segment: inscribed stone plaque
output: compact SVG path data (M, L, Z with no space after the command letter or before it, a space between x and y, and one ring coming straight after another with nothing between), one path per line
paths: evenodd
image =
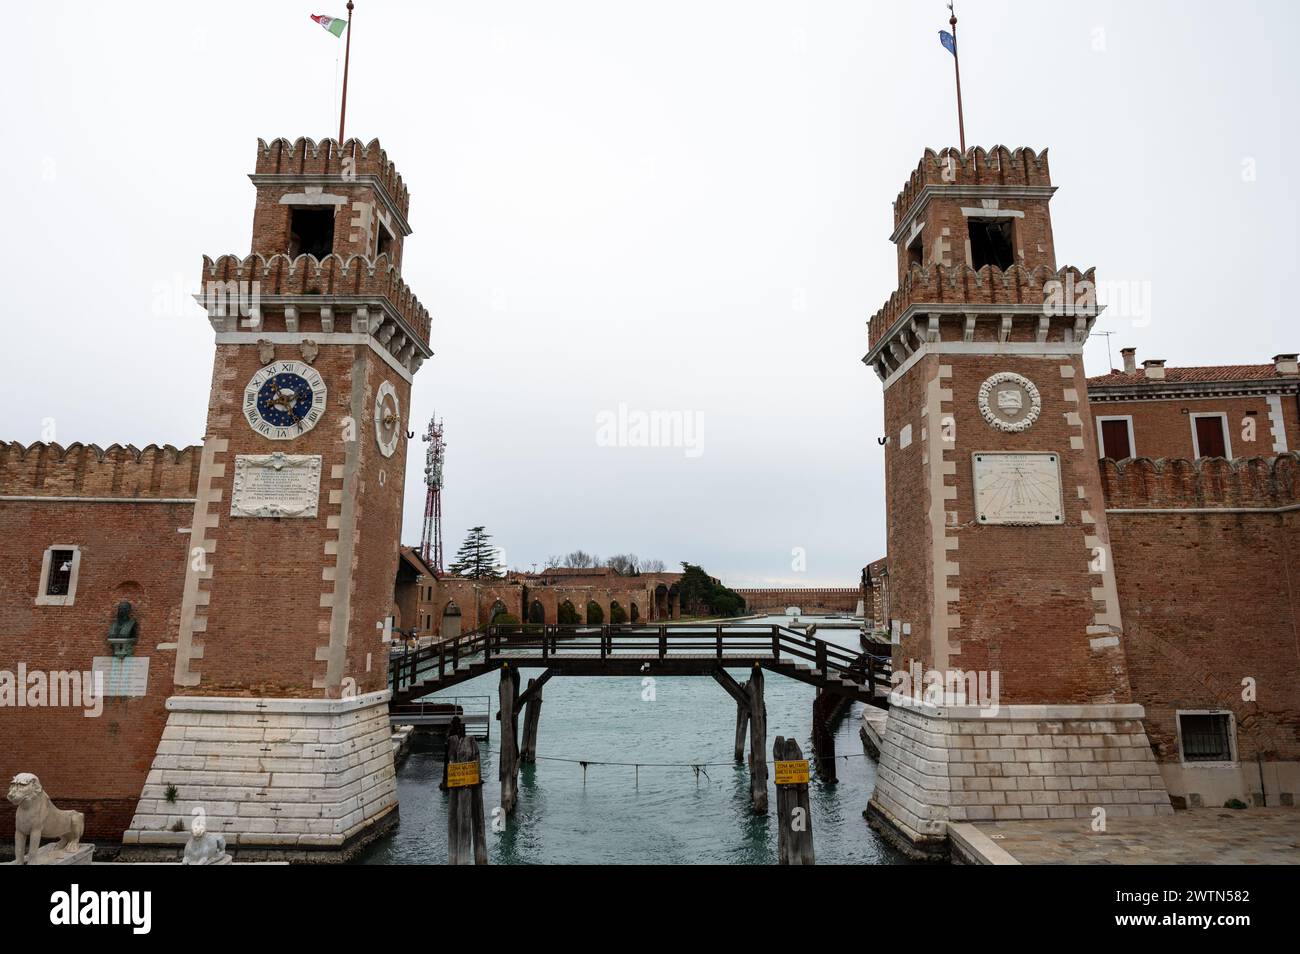
M235 476L231 504L231 517L315 517L317 513L322 457L318 455L290 455L277 452L267 455L237 455L235 461Z
M1058 525L1063 523L1063 507L1059 455L1054 453L977 453L973 455L974 489L977 522L984 524Z
M147 694L149 665L150 657L133 656L119 659L119 657L92 657L92 673L97 674L97 679L102 681L102 689L97 685L97 691L101 691L104 697L142 697Z

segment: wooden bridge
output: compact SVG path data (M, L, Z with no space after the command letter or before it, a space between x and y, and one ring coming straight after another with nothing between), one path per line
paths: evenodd
M506 663L517 668L544 669L543 682L556 675L585 676L713 676L726 686L727 670L760 667L850 699L884 707L888 695L890 671L889 660L851 651L826 641L777 624L716 624L628 625L605 626L522 624L495 626L392 658L388 682L393 691L393 704L401 705L500 668Z
M885 707L889 696L890 658L855 652L803 632L771 624L711 623L594 626L541 624L496 625L390 659L389 680L394 710L492 671L501 672L500 692L502 808L511 813L516 798L518 760L532 761L544 684L555 676L709 676L719 683L737 704L735 759L743 763L745 738L749 736L754 811L766 812L766 711L763 701L763 671L785 676L815 687L813 730L819 775L827 782L835 781L832 722L854 701ZM520 669L542 669L521 694L519 690ZM524 715L522 750L516 729L521 711ZM748 674L742 683L730 673L741 669Z

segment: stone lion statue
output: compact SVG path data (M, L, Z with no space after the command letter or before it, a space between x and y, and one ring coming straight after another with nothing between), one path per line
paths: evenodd
M18 773L11 781L7 795L8 801L16 807L15 830L15 864L31 863L36 857L42 837L59 839L55 851L75 850L78 846L84 830L84 814L78 811L57 809L45 793L37 776L30 773Z

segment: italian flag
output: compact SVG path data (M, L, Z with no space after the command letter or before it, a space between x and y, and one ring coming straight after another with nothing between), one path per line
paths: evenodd
M324 15L311 15L311 19L335 36L340 38L347 26L347 21L343 19Z

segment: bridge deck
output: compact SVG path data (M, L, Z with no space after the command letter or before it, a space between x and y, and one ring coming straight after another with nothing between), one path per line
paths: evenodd
M888 694L889 660L857 652L778 625L747 624L628 626L587 627L530 624L492 628L391 659L389 681L395 705L401 705L503 667L544 669L553 675L590 676L711 676L720 670L762 668L851 699L882 706Z

